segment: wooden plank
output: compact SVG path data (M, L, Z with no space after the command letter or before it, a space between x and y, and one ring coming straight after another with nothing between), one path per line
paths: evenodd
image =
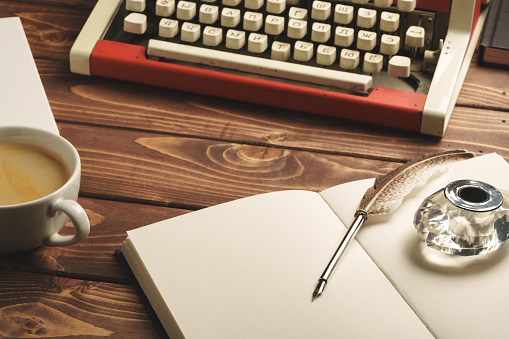
M92 9L95 2L94 0L73 1L71 6L69 2L52 0L43 2L39 1L7 1L3 0L0 9L0 17L11 17L16 16L20 17L23 27L33 54L36 59L48 59L64 61L68 62L69 51Z
M90 235L81 243L72 246L58 247L48 247L42 246L28 252L0 256L0 268L57 276L99 281L105 281L126 284L130 283L123 268L114 254L116 250L120 249L125 238L127 231L136 228L183 214L189 211L176 209L110 201L80 198L79 203L83 206L89 217L91 225ZM69 221L59 234L65 235L74 233L72 225Z
M13 338L57 337L76 338L98 338L102 337L115 338L160 338L159 333L132 286L128 286L101 282L78 280L30 273L0 270L0 337Z
M66 124L59 123L61 134L76 146L82 159L82 182L81 191L85 196L128 201L136 201L175 207L184 206L191 209L204 207L256 194L287 189L303 189L319 191L344 182L373 177L396 167L397 163L327 154L192 138L177 137L168 135Z
M66 6L55 0L44 5L34 0L21 3L14 1L3 2L0 8L0 16L20 15L56 118L62 121L153 131L184 136L197 136L210 139L262 145L274 145L281 147L390 160L401 162L422 154L450 148L464 148L481 153L498 152L509 160L507 115L509 111L509 71L479 67L473 62L445 137L441 140L426 136L336 119L197 95L193 94L70 74L68 67L68 52L95 2L83 0ZM468 145L478 138L473 149Z
M500 110L506 112L506 118L509 113L509 71L491 67L484 67L472 62L468 72L458 100L458 105L493 110Z
M509 160L509 126L506 122L509 115L501 106L498 110L492 110L458 106L455 110L444 138L440 139L413 133L313 115L209 97L145 86L88 77L42 76L55 117L61 121L152 131L183 136L197 136L209 139L298 149L398 161L402 162L420 155L453 148L460 148L482 153L497 152Z

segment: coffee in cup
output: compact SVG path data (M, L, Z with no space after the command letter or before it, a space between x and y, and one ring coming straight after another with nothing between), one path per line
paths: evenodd
M78 196L81 173L81 162L77 151L67 140L58 135L39 129L20 126L0 127L0 253L11 253L29 250L43 244L47 246L59 246L70 245L80 242L88 236L90 226L88 218L84 210L76 201ZM72 221L75 231L75 235L63 236L58 234L68 219Z
M49 150L37 145L9 142L1 142L0 147L0 206L19 204L38 199L50 194L63 186L70 176L69 170L62 160L60 156Z

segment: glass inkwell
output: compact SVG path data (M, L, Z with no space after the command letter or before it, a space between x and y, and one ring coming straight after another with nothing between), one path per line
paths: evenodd
M425 199L415 214L414 223L416 229L427 246L445 253L463 256L470 256L489 253L494 251L505 245L509 237L509 192L494 187L484 182L473 180L459 180L451 183L442 189Z

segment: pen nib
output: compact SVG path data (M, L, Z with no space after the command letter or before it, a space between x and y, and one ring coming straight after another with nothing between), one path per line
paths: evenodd
M313 296L312 300L313 300L320 296L324 290L327 282L326 280L320 279L313 293Z

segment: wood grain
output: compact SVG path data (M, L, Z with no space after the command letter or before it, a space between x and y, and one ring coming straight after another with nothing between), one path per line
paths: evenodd
M86 196L98 196L115 200L134 201L173 207L185 206L190 209L196 209L252 195L286 189L303 189L319 191L347 181L373 177L396 167L398 163L348 157L344 156L309 152L200 139L179 137L150 133L65 124L60 124L61 134L76 146L82 159L82 182L81 191Z
M14 270L81 279L129 284L130 282L123 268L113 253L120 248L127 235L126 231L183 214L189 211L184 210L129 203L81 198L77 201L83 206L89 217L91 225L90 235L82 242L73 246L59 247L46 247L42 246L31 251L17 254L5 255L0 255L0 268ZM69 221L59 234L63 235L72 234L74 230Z
M80 202L86 210L92 225L90 236L80 244L58 248L41 247L25 253L0 256L0 337L133 338L159 338L154 325L114 254L121 246L128 230L173 217L201 208L256 194L286 189L305 189L317 191L348 181L366 178L387 172L406 160L441 150L461 148L480 153L497 152L509 160L509 72L477 66L474 56L445 137L441 139L396 130L314 115L94 77L81 76L69 72L69 50L97 0L5 0L0 3L0 17L20 16L52 109L62 134L77 147L82 157L83 175ZM60 233L70 234L73 227L68 223Z
M68 53L95 2L83 0L65 4L61 1L49 1L42 5L33 0L24 2L6 1L0 8L0 16L19 15L22 21L55 116L59 121L167 133L175 135L262 145L273 145L281 147L403 162L420 155L452 148L461 148L481 153L497 152L509 160L508 142L509 128L506 122L509 114L509 72L496 69L477 66L474 59L468 73L445 137L441 139L375 126L371 126L348 121L214 98L188 93L132 84L112 80L69 74ZM480 142L470 143L478 138Z
M52 276L5 270L0 270L0 337L13 338L56 338L60 337L73 338L100 338L104 337L113 338L160 338L159 333L156 328L133 288L129 286L100 282L77 280Z

